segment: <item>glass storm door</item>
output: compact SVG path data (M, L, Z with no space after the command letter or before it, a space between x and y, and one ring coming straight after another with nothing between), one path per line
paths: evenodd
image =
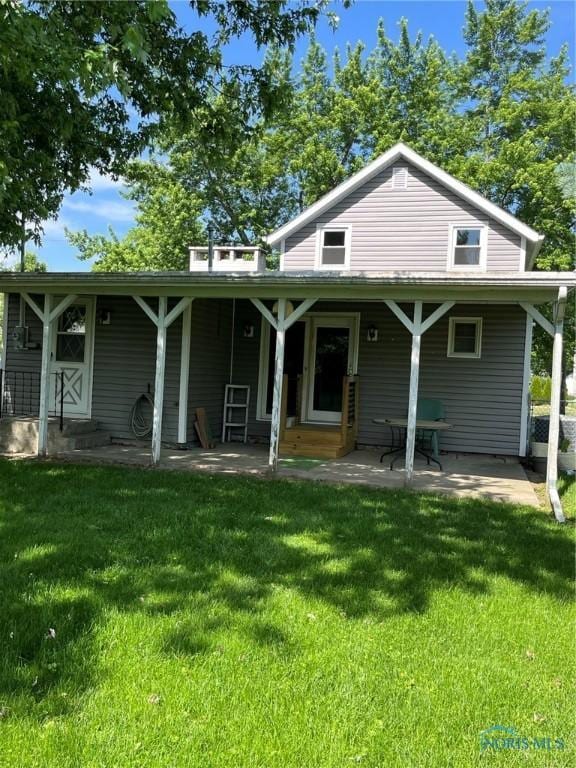
M94 299L82 299L73 304L64 311L56 321L53 335L50 386L52 404L55 412L59 413L61 398L61 390L63 381L63 392L64 414L71 416L90 416L92 380L92 358L94 319Z
M315 318L312 323L311 336L307 420L316 422L337 423L341 420L343 377L354 372L355 322L354 318Z

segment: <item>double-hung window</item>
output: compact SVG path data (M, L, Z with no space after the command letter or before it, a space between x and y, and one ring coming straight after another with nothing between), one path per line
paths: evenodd
M453 270L476 270L480 271L486 269L486 250L487 228L483 225L452 225L450 235L449 258L449 268Z
M317 242L316 265L316 269L339 270L348 270L350 265L351 227L348 225L318 225L317 230Z

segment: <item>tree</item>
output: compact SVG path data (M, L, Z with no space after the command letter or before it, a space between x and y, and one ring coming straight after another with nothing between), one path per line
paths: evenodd
M188 266L188 248L190 244L204 242L205 235L199 219L202 207L198 197L187 190L175 179L170 169L156 160L132 162L127 170L126 181L128 185L127 198L137 202L136 225L120 240L111 228L108 235L89 236L87 232L67 232L70 243L78 248L81 260L94 260L94 269L98 271L185 270Z
M87 182L90 166L114 175L122 172L128 159L137 156L167 121L183 130L193 124L209 135L226 130L226 113L214 109L213 93L223 89L235 93L236 108L242 115L246 127L255 111L267 111L274 102L274 92L260 68L243 66L224 67L221 49L231 38L249 34L258 47L270 44L292 45L298 35L312 28L326 0L289 2L285 0L190 0L190 8L199 20L209 19L215 27L214 35L198 30L185 32L166 0L108 0L79 4L53 0L7 1L0 4L0 244L13 245L19 240L22 216L36 241L40 235L42 221L57 213L65 191L74 191Z
M565 47L547 65L544 36L550 25L548 11L528 10L528 4L509 0L486 0L486 10L480 13L469 3L464 34L469 51L460 68L460 99L464 108L461 122L466 125L465 135L461 134L463 151L453 164L456 174L493 201L547 236L538 259L540 269L573 269L575 264L576 241L574 234L576 219L576 197L565 194L559 169L575 159L573 127L576 121L576 101L573 88L565 84L569 69Z
M471 1L468 6L464 36L468 46L468 53L460 68L460 99L465 108L461 116L467 130L459 135L464 151L449 169L497 204L513 213L546 237L536 265L539 270L573 270L576 265L576 198L573 184L567 182L567 169L575 167L574 126L576 122L576 100L573 87L566 84L569 67L565 48L547 64L544 37L550 25L548 11L528 10L528 4L509 0L487 0L485 11L479 13ZM551 369L551 339L538 325L534 337L533 367L538 374ZM568 304L565 325L565 361L568 368L575 351L575 307L572 299Z

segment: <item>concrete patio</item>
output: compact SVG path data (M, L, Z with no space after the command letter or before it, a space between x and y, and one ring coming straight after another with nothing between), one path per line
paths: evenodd
M532 484L516 459L478 454L447 454L442 457L443 471L429 467L424 460L416 459L413 486L415 490L465 497L482 497L492 500L539 507L540 504ZM321 482L361 484L383 488L400 488L405 483L401 460L397 463L398 469L390 470L387 463L380 464L379 459L381 453L379 449L355 450L342 459L322 460L293 457L281 459L278 475ZM162 449L160 467L164 469L259 476L267 476L268 447L260 445L238 444L220 445L211 451L198 448L188 450ZM71 461L136 466L150 466L151 454L148 446L111 444L106 446L58 453L56 457Z

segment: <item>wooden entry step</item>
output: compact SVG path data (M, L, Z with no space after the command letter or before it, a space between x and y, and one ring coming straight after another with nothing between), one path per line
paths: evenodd
M354 440L352 435L343 435L340 425L329 425L301 424L297 426L285 429L279 446L280 456L299 456L332 459L342 457L354 449Z

